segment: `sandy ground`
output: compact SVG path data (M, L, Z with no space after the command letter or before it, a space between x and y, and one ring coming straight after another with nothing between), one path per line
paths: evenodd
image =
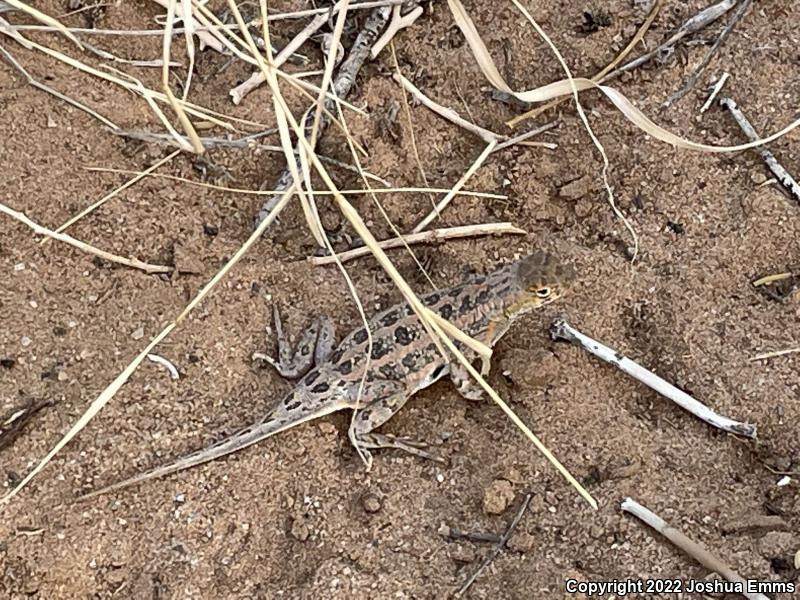
M560 126L542 138L559 148L512 148L494 155L466 187L509 196L504 201L460 197L442 214L446 226L510 219L528 235L453 242L417 251L437 285L453 285L469 270L483 271L539 246L559 254L579 271L578 282L565 298L519 323L497 347L490 382L600 502L597 513L586 505L491 402L465 403L446 382L420 393L383 430L435 441L451 463L443 466L391 451L380 452L368 474L346 438L346 413L306 424L227 459L88 502L75 503L76 495L194 450L258 418L291 384L249 360L254 351L274 350L270 305L280 303L292 333L323 311L345 332L359 320L338 270L304 262L315 249L296 205L157 351L177 365L182 377L173 382L161 367L146 360L97 418L0 512L0 595L7 598L442 598L452 595L492 546L441 536L441 525L469 532L502 533L527 491L534 496L509 546L469 589L471 598L562 598L565 579L705 578L707 571L619 510L619 500L630 494L700 541L748 578L799 582L793 559L800 547L798 479L781 488L774 472L800 469L800 354L752 362L758 352L800 346L798 294L781 303L753 289L753 278L800 268L800 208L777 188L756 153L714 155L674 150L639 133L594 92L583 103L611 162L610 182L641 240L641 256L632 267L625 253L631 239L606 202L601 185L601 161L568 104L537 122L560 118ZM42 246L28 228L3 216L0 240L0 413L32 401L50 401L0 455L3 489L7 491L39 460L150 339L168 323L250 234L259 199L153 178L139 183L69 229L72 235L109 251L191 271L164 277L115 266L53 241ZM2 203L54 228L126 179L124 175L86 171L87 165L143 170L172 150L116 137L90 117L27 85L17 72L0 60ZM615 84L662 125L697 141L738 144L743 136L728 115L715 108L700 116L706 85L727 70L732 76L726 87L761 132L773 132L795 118L800 82L796 2L756 2L691 93L665 112L658 107L706 53L707 44L684 45L669 62L640 68ZM496 102L444 4L439 4L397 39L396 54L402 71L434 99L497 132L519 109ZM424 184L412 152L412 132L402 110L392 127L388 116L404 102L387 52L364 70L352 100L369 114L348 118L354 135L370 152L363 165L399 187ZM592 74L608 63L633 35L646 14L628 2L609 0L590 3L527 2L576 74ZM577 348L549 341L548 326L558 316L648 366L722 413L759 425L758 444L722 434ZM560 67L512 5L475 0L466 4L505 78L525 90L561 78ZM37 77L82 100L124 128L161 131L145 103L112 85L98 81L5 39L2 43ZM429 186L450 187L480 153L483 143L419 106L411 106L413 132ZM253 189L273 181L285 162L278 153L213 149L204 162L181 155L158 172ZM234 108L226 92L250 73L241 62L217 73L227 59L207 50L199 58L192 99L202 105L270 126L274 121L268 93L260 89ZM370 313L400 298L372 259L351 263L349 270ZM159 10L154 3L137 0L106 8L96 27L146 30ZM401 230L409 230L431 207L426 194L382 196L384 207ZM704 3L669 1L644 40L653 48ZM91 42L128 58L159 58L160 38L96 38ZM771 145L789 171L800 173L796 132ZM380 238L390 233L371 199L352 198ZM427 285L409 257L393 252L401 272L422 292ZM321 143L321 153L349 162L341 136L332 131ZM333 231L351 231L323 200L323 222ZM282 46L303 24L275 24L276 45ZM53 34L30 37L79 56L77 49ZM339 186L361 187L351 172L333 169ZM157 88L158 71L124 67ZM66 13L66 2L37 3L52 16ZM722 28L717 24L693 39L710 44ZM500 515L487 512L486 501L509 505ZM585 11L601 26L587 32ZM83 14L64 21L82 27ZM306 7L279 1L275 8Z

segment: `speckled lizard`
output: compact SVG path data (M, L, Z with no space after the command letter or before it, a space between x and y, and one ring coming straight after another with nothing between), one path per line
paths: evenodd
M269 359L281 374L290 378L301 378L293 389L259 421L210 446L166 464L88 494L92 496L199 465L237 451L304 422L344 409L358 409L349 433L352 443L368 454L368 449L394 447L427 458L438 459L423 450L425 444L373 431L399 411L410 397L448 374L460 394L469 399L480 399L482 391L459 362L446 362L408 304L398 304L374 316L369 323L372 339L372 349L360 398L358 393L367 357L368 341L367 330L361 327L350 334L334 349L333 325L328 319L318 318L302 337L294 354L284 340L277 310L274 315L279 345L278 360ZM420 296L423 303L466 333L490 347L500 339L518 317L559 297L573 277L572 270L549 255L540 251L485 275L474 275L460 285ZM476 355L458 342L457 346L469 360Z

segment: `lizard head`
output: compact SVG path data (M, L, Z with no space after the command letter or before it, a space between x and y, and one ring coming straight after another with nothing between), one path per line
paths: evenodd
M537 251L519 261L516 273L516 281L519 292L513 303L506 308L506 314L513 315L524 313L549 303L560 297L575 277L572 267L559 261L553 256L542 251Z

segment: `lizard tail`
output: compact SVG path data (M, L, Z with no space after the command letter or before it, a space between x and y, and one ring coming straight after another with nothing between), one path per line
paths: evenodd
M79 501L97 496L151 479L164 476L197 466L238 451L263 440L275 434L307 421L321 417L344 408L337 403L323 403L314 410L304 407L294 400L294 394L290 393L278 407L257 423L240 430L212 445L182 457L170 463L157 467L121 481L80 496Z

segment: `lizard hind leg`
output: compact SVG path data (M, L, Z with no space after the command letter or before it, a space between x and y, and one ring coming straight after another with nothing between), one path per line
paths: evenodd
M378 397L365 406L359 408L351 425L348 434L351 441L358 451L366 456L367 468L371 467L371 449L390 448L398 449L419 457L440 462L446 462L443 458L423 449L430 447L427 443L407 438L378 433L373 431L386 422L403 407L409 398L407 391L399 382L386 380L372 383L370 388L364 389L364 395L373 395Z

